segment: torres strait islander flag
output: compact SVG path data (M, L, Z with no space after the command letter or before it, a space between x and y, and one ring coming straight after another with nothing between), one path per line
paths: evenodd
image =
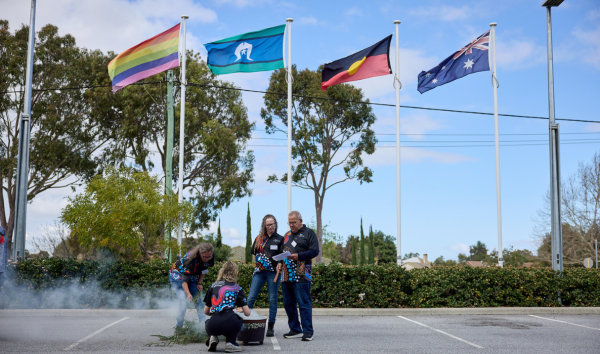
M148 77L179 66L179 56L178 52L179 42L180 24L177 25L121 53L108 64L109 75L111 78L113 86L112 90L115 92L128 85Z
M381 41L370 47L349 56L330 63L325 64L322 74L322 80L321 89L326 91L327 87L347 82L356 81L368 78L392 74L389 58L389 51L392 34Z

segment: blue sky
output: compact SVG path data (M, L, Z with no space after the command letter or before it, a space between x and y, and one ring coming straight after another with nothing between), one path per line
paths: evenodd
M497 65L499 113L548 117L546 42L546 12L539 1L362 1L262 1L258 0L170 1L87 1L57 0L51 5L38 1L38 28L47 23L58 25L61 34L71 33L81 46L120 52L176 24L182 14L188 14L188 48L206 54L202 43L285 23L285 18L292 17L292 60L301 69L312 69L370 46L394 31L393 20L400 19L400 76L402 81L401 100L402 105L493 112L493 94L490 72L477 73L422 94L416 90L418 72L429 69L489 29L489 22L497 22ZM402 252L427 253L431 259L439 256L454 259L479 239L491 249L497 246L494 146L474 147L429 147L457 145L493 145L493 117L489 116L428 111L403 108L400 113L402 134L419 134L402 136L403 146L427 146L422 148L403 148L402 156ZM548 120L500 117L501 142L519 141L530 146L500 146L502 191L503 245L536 250L532 234L537 210L544 206L543 197L549 185ZM553 11L556 117L600 121L594 106L600 95L597 83L600 79L600 3L591 0L567 1ZM395 149L382 147L393 144L395 129L395 111L393 107L373 107L378 119L374 127L381 144L376 153L365 158L366 165L374 169L374 183L360 185L356 182L346 182L327 191L322 217L331 230L345 236L358 233L361 216L366 225L396 237ZM286 219L286 186L266 183L266 176L286 171L286 147L261 147L253 145L285 145L285 141L251 140L249 146L257 156L253 196L236 202L220 215L226 243L237 245L245 243L247 202L251 208L253 236L259 231L261 217L269 212L277 216L283 233ZM561 122L561 172L564 179L575 172L579 163L589 161L600 146L600 124ZM40 196L28 207L28 234L35 235L41 226L53 221L70 190L59 190ZM395 103L392 75L355 82L372 102ZM269 72L225 75L221 79L233 81L241 88L264 90L268 85ZM267 137L259 113L264 100L261 94L244 93L244 101L256 126L253 138ZM17 6L6 0L0 0L0 13L11 21L12 28L29 20L27 0ZM307 222L315 216L313 192L294 188L293 208L299 210ZM584 145L582 139L596 140Z

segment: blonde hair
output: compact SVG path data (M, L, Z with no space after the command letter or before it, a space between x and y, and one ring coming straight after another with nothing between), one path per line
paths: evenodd
M235 263L231 261L226 261L223 265L221 269L220 269L217 277L217 281L225 280L226 281L230 282L237 283L238 277L238 267Z
M261 230L258 236L257 236L254 248L255 251L259 250L260 245L264 240L265 237L267 237L268 233L267 231L266 220L271 219L273 219L275 224L275 229L274 233L278 232L277 231L277 223L276 219L273 215L269 214L268 214L263 217L263 218L261 226Z
M182 263L187 266L193 259L197 258L201 255L200 254L211 251L210 252L214 253L214 247L209 243L201 243L201 244L197 246L188 252L188 256L186 260Z

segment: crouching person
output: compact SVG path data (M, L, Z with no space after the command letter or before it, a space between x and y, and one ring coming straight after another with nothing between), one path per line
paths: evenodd
M241 349L236 341L237 336L241 329L243 322L241 318L232 311L236 308L241 307L243 312L246 316L250 316L250 310L247 304L243 289L237 284L238 276L238 268L236 264L231 261L227 261L222 267L218 274L217 281L211 285L207 292L204 300L205 304L204 311L205 315L211 315L210 319L206 321L205 327L206 331L209 336L208 347L208 351L215 352L219 341L217 336L225 336L226 340L225 352L239 352Z
M202 243L188 252L179 260L172 265L169 272L169 279L172 289L176 294L179 301L176 329L180 329L183 325L186 311L188 306L188 302L191 302L198 292L203 291L202 280L208 272L210 267L214 266L213 247L210 243ZM202 310L204 306L201 298L197 300L196 307L200 323L205 322L205 316Z

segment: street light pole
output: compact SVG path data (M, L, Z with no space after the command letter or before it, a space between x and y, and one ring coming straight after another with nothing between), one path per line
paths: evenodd
M18 157L16 183L16 206L13 242L12 246L13 254L13 262L20 259L25 260L26 226L27 197L28 191L29 144L30 140L31 116L32 92L32 82L34 55L35 29L36 0L32 0L31 5L30 21L27 60L24 104L23 111L20 116Z
M555 271L563 271L562 236L560 202L561 204L560 161L559 128L559 124L555 123L554 83L553 80L553 59L552 38L551 7L558 7L564 0L547 0L541 5L547 8L547 34L548 68L548 88L549 110L549 135L550 173L551 181L550 185L551 203L551 236L552 266Z

